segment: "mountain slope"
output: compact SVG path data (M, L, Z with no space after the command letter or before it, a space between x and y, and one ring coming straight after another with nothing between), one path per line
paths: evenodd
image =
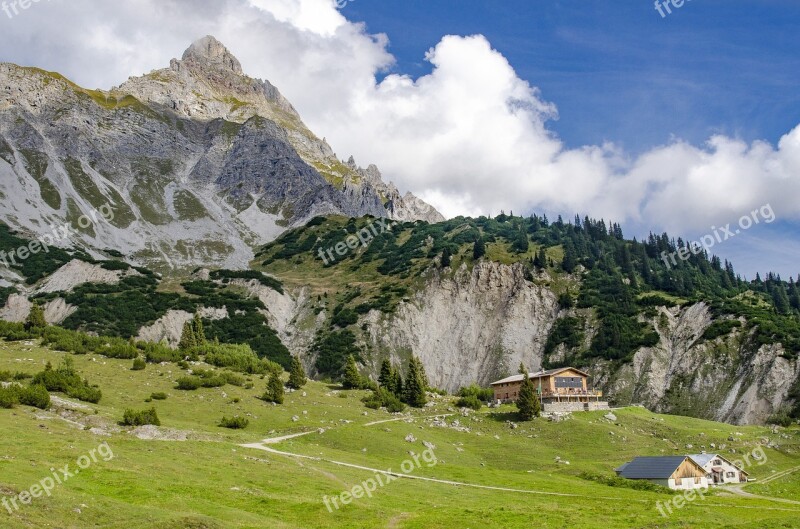
M164 270L192 268L199 264L213 264L232 268L245 266L252 256L252 247L272 240L290 226L300 225L316 215L376 216L406 219L443 220L436 211L409 194L403 198L391 184L384 184L376 170L364 171L336 160L329 146L306 129L297 113L273 85L244 76L237 60L216 40L209 36L191 45L181 61L173 60L170 69L155 72L107 92L86 90L55 73L0 63L0 216L11 226L40 236L48 225L75 224L80 218L108 205L115 211L112 222L88 222L70 241L91 251L110 249L121 252L137 263Z

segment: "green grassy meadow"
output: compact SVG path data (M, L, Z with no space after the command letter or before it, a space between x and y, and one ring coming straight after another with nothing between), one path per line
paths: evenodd
M255 375L252 389L231 386L187 392L174 390L174 380L185 374L177 365L148 365L144 371L130 371L131 361L90 355L74 356L76 369L104 392L99 405L57 401L49 412L21 406L0 413L0 499L13 497L52 474L50 468L75 467L77 459L106 441L115 458L98 461L53 490L51 497L36 498L11 514L0 506L0 527L7 528L304 528L574 528L800 528L800 505L776 500L800 500L800 471L760 484L778 473L800 466L800 431L796 427L772 432L771 428L735 426L682 417L653 414L639 407L617 410L615 423L603 418L603 412L581 413L559 423L541 419L512 428L513 408L486 409L463 416L449 396L436 399L433 406L395 416L363 407L364 391L341 391L335 386L311 381L302 391L287 394L282 407L259 401L267 382ZM635 456L679 454L725 444L719 452L733 460L759 447L766 440L778 448L764 448L767 463L746 469L758 480L743 490L762 497L740 497L721 488L664 518L655 503L669 501L673 495L604 485L580 477L581 472L613 476L613 468ZM336 462L399 472L402 462L426 450L425 442L433 445L438 464L413 469L413 476L461 483L457 485L400 478L330 513L322 497L335 497L374 476L374 472L340 465ZM30 343L0 343L0 370L36 373L50 360L55 366L65 354ZM143 429L143 440L118 424L126 408L141 409L156 407L163 427ZM310 434L269 445L271 449L314 458L295 458L240 445L303 432ZM251 424L244 430L227 430L217 426L222 416L247 416ZM167 392L167 400L144 402L154 392Z

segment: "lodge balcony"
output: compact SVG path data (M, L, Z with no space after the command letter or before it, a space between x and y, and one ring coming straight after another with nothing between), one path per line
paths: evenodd
M571 389L559 389L555 391L544 390L541 394L541 399L544 401L557 402L580 402L599 401L603 396L603 392L599 390L586 390L570 388Z

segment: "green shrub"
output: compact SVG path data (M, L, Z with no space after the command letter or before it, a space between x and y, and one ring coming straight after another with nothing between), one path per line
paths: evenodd
M481 401L474 395L468 396L459 398L456 404L457 407L462 408L469 408L475 410L480 410L483 405Z
M199 389L203 385L202 380L198 377L191 376L187 377L181 377L176 380L176 389L178 390L191 391Z
M223 417L219 425L221 427L232 429L245 429L249 424L249 420L246 418L238 416L233 416L235 417L229 418Z
M3 371L0 370L0 382L6 382L19 381L31 378L33 376L26 373L19 372Z
M90 385L88 381L81 378L74 368L71 357L65 357L60 366L54 370L49 362L43 371L33 376L32 385L43 385L49 392L62 392L68 396L85 402L98 403L102 397L102 392L98 389Z
M134 371L140 371L145 370L147 364L144 358L138 357L134 359L133 364L131 369Z
M389 413L399 413L405 410L406 406L398 397L389 391L383 388L378 388L373 391L373 393L363 398L362 400L368 408L377 410L384 406Z
M162 392L155 392L151 394L150 398L153 400L166 400L168 397L166 393Z
M769 416L766 421L768 425L769 424L778 425L778 426L787 427L791 426L794 422L793 418L790 415L790 410L787 408L783 408L775 413Z
M135 411L127 408L124 412L123 419L121 423L124 426L138 426L149 425L160 426L161 424L155 408L151 408L147 410Z
M490 388L482 388L474 384L460 389L457 395L460 397L475 397L479 401L487 403L494 399L494 391Z
M227 368L239 372L249 374L268 374L274 372L281 372L282 368L279 364L260 358L255 354L250 346L246 344L237 345L229 344L209 344L200 348L200 354L204 355L205 362L214 366Z
M675 492L666 487L644 480L629 480L625 478L617 476L607 476L583 472L578 476L583 479L596 482L612 487L630 488L635 490L653 492L665 494L672 494Z
M45 410L49 408L51 403L50 396L45 386L40 384L36 384L28 387L20 387L18 392L20 404L34 407L40 409Z
M4 388L0 387L0 408L6 409L10 409L16 406L19 402L19 396L17 392L11 388Z
M741 328L741 322L737 320L719 320L712 323L706 330L703 335L703 339L708 340L713 340L719 337L729 335L734 329Z

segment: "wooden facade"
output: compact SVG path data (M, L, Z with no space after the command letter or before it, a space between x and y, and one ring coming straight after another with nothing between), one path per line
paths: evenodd
M596 391L589 388L588 379L588 373L569 367L529 374L529 379L533 382L535 390L539 393L542 402L568 402L585 403L597 401L602 397L602 392ZM515 375L495 382L491 384L494 391L495 400L505 402L516 402L524 375Z

